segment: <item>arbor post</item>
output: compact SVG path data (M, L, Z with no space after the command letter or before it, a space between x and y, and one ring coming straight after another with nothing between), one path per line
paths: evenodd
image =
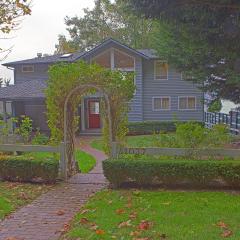
M67 173L66 158L66 150L65 152L66 144L63 142L61 142L60 147L60 162L59 166L60 172L60 177L65 181L67 178Z
M117 142L112 142L111 149L112 147L111 156L113 158L117 158L118 156L118 146Z

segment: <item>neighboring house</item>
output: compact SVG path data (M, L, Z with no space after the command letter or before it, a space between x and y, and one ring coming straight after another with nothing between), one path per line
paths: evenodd
M70 54L55 55L43 57L39 54L37 58L7 63L3 65L14 70L14 85L0 89L0 101L12 103L13 116L28 115L33 119L35 127L39 127L44 131L48 130L46 116L45 96L44 91L48 77L48 69L50 65L62 62L72 63L81 59L90 63L95 62L107 68L131 72L135 72L135 79L136 91L133 99L130 104L131 108L129 115L129 122L156 121L171 121L175 120L184 121L192 120L197 121L203 121L204 114L203 103L203 93L192 82L188 82L183 79L181 74L160 57L156 55L155 51L151 49L135 50L113 39L108 39L89 51ZM101 127L101 121L99 113L100 109L99 100L100 96L96 94L92 96L87 96L82 99L79 109L80 118L81 120L80 127L83 132L99 131Z

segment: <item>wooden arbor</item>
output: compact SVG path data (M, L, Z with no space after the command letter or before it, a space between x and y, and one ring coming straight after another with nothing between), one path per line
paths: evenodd
M74 156L74 137L77 124L77 120L76 116L77 108L82 97L97 92L101 94L101 106L102 104L101 112L103 123L103 132L104 144L109 154L112 155L112 141L121 140L125 135L127 131L127 114L129 107L129 103L133 96L135 88L132 74L121 72L117 70L113 70L107 69L95 64L89 64L82 61L69 64L63 63L54 65L50 68L49 75L48 86L46 90L46 99L47 107L48 125L51 131L51 138L54 143L58 144L64 140L66 161L65 162L65 166L66 170L65 177L73 175L77 168L76 167Z
M98 91L102 96L104 101L104 105L106 106L107 116L109 131L109 140L110 152L110 156L112 156L112 146L113 138L112 127L111 106L108 94L107 94L101 86L97 86L92 84L84 84L79 86L78 86L71 90L67 96L64 105L64 142L65 160L66 164L65 169L71 169L75 172L75 167L74 150L75 149L74 142L74 133L72 130L72 125L68 123L72 121L71 118L69 121L68 112L69 114L68 109L72 107L70 105L69 107L71 97L74 97L75 94L79 95L83 96L82 95L90 90L94 89ZM68 177L68 173L66 170L64 178L66 179Z

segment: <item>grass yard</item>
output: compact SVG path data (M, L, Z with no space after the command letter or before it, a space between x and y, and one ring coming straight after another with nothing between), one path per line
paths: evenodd
M96 159L94 157L89 154L79 150L77 150L75 154L76 158L77 161L80 169L82 173L87 173L94 167L96 163ZM39 159L46 158L44 159L53 158L59 158L58 154L49 153L43 152L38 152L36 153L27 153L27 155L29 155L37 159Z
M159 137L156 135L139 135L137 136L127 136L126 139L127 145L130 147L152 147L156 146L156 141L158 141L157 143L159 146L159 140L158 142ZM99 150L103 150L103 142L101 138L97 138L99 139L96 139L91 142L91 146L94 148ZM164 134L169 138L172 136L174 136L174 134Z
M14 211L18 208L29 203L34 199L50 189L52 185L26 184L20 183L0 182L0 220L4 218L7 215Z
M77 150L75 154L79 167L82 173L88 173L96 164L96 159L91 155L85 152L78 150Z
M239 225L240 221L240 217L238 209L240 208L240 195L236 195L222 192L192 192L156 191L119 191L105 190L92 197L76 216L68 232L64 235L62 239L75 240L79 239L104 240L116 239L119 240L160 240L164 239L181 240L215 240L224 238L231 239L240 239L240 230Z

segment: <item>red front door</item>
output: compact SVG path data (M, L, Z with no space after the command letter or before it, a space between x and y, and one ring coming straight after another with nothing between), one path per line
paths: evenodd
M89 128L100 128L100 104L99 100L88 100L88 112L89 124Z

